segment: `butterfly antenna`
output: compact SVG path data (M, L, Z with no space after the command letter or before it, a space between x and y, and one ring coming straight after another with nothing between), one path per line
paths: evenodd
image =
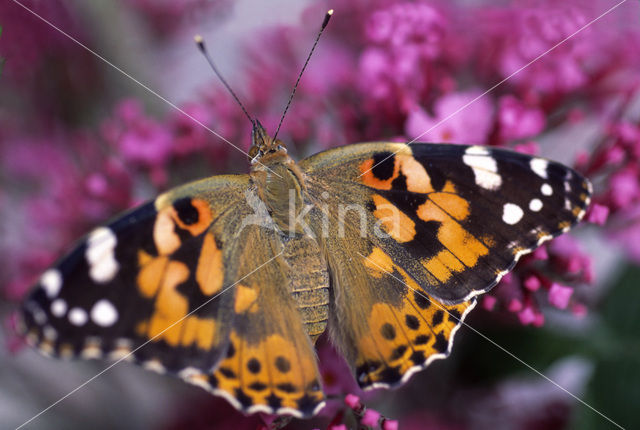
M326 13L321 28L318 33L316 37L313 45L303 66L292 91L285 108L273 138L274 142L280 129L284 119L290 106L302 76L318 43L320 38L330 19L333 14L333 8Z
M215 65L211 57L208 52L203 39L200 35L196 35L194 39L199 49L204 56L207 61L214 72L238 104L244 113L253 125L254 122L242 103L241 102L238 97L223 77Z

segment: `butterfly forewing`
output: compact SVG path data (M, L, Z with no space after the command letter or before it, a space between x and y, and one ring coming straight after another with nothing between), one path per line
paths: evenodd
M506 272L511 270L520 256L530 252L542 243L570 229L584 214L590 198L590 184L574 170L555 162L502 149L444 144L419 144L374 143L349 146L321 153L303 161L301 165L310 171L321 189L339 189L343 204L355 203L364 205L373 216L365 239L381 247L428 293L448 304L464 301L493 287ZM388 235L380 235L374 229L375 224ZM359 197L362 201L350 201L350 195Z
M219 177L179 188L144 205L89 233L71 252L42 276L32 294L25 300L23 316L27 339L48 354L69 357L96 358L106 356L117 358L127 356L156 370L176 372L188 366L207 371L216 365L227 346L229 327L217 321L230 318L232 294L222 296L197 309L221 291L226 281L222 265L224 249L220 227L224 224L224 213L240 201L247 182L239 177ZM214 201L208 200L211 188L217 188L218 198Z

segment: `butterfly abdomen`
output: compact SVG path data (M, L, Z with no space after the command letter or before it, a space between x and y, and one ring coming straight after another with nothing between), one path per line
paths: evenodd
M289 265L290 273L290 293L296 304L306 331L311 338L313 342L325 331L328 319L329 305L329 277L326 262L316 241L308 236L299 236L288 241L285 246L284 257Z

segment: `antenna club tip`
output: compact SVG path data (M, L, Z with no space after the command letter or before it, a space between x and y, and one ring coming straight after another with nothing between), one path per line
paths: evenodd
M332 9L330 9L326 14L324 20L322 24L322 31L326 27L330 19L333 14L334 10Z
M198 46L201 50L204 50L204 41L202 37L203 36L197 35L194 36L194 41Z

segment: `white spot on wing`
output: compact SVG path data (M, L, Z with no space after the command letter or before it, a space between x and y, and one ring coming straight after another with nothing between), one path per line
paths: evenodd
M95 303L91 311L91 319L95 324L100 326L107 327L113 325L117 321L118 317L118 313L116 309L110 301L103 299Z
M501 176L497 172L497 164L495 159L489 155L489 151L485 148L478 146L469 146L463 156L463 162L473 169L476 185L489 190L496 190L501 186L502 182Z
M105 283L111 281L115 276L119 268L119 266L115 258L114 250L118 241L112 230L106 227L99 227L90 234L87 240L87 247L85 255L89 268L90 278L97 283Z
M532 211L536 212L540 211L543 206L543 205L542 201L536 198L537 199L532 199L529 204L529 209Z
M544 183L541 187L541 193L546 196L550 196L553 194L553 190L551 186L547 183Z
M87 322L88 318L87 312L85 310L76 307L71 309L68 314L69 321L72 325L79 326L83 326Z
M62 299L55 299L51 304L50 309L52 314L56 317L60 317L64 316L67 310L67 306L66 302Z
M530 162L530 166L533 172L534 172L539 176L546 179L547 177L547 171L548 161L544 159L538 158L532 158Z
M511 203L506 203L503 208L503 216L502 218L504 222L510 225L513 225L520 221L523 215L523 211L518 205Z
M46 293L47 297L52 298L57 296L62 286L62 277L60 272L56 269L48 269L41 277L40 282Z

